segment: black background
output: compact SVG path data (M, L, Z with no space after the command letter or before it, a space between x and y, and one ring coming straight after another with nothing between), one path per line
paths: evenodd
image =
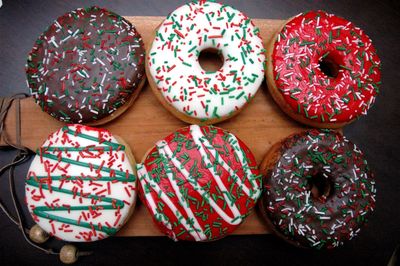
M400 90L399 58L400 46L400 1L345 1L299 1L278 0L264 1L237 1L227 0L223 3L232 5L253 18L285 19L307 10L322 9L349 19L364 30L373 41L382 62L382 82L381 93L369 114L344 129L345 135L362 149L370 165L375 170L377 182L377 208L368 225L361 232L357 238L338 249L327 251L314 251L293 248L271 235L245 236L230 236L216 242L204 243L174 242L164 237L111 238L103 241L78 245L81 250L94 250L96 255L80 258L78 264L142 264L220 264L251 265L256 264L279 265L386 265L395 247L400 242L400 173L399 142L400 118L399 114ZM95 4L109 9L121 15L142 16L165 16L184 2L155 0L137 1L120 0L116 1L37 1L3 0L3 6L0 10L0 96L10 96L18 92L29 93L25 80L24 67L27 55L39 34L59 16L72 9ZM57 256L46 255L30 247L23 239L16 226L9 221L4 214L0 211L0 264L27 264L31 265L48 264L54 265L59 263ZM29 163L18 168L17 189L23 201L23 182ZM10 203L5 175L0 180L0 197L5 203ZM0 156L0 167L12 159L12 152L1 151ZM61 244L55 242L49 244L56 247Z

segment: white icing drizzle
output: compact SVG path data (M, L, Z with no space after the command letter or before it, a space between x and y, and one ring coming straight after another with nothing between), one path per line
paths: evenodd
M237 175L235 171L223 160L221 156L217 155L216 149L207 149L218 163L220 165L234 178L236 183L240 186L247 195L254 199L258 199L261 193L261 190L256 183L255 185L251 178L253 175L248 164L247 159L243 155L239 146L236 138L233 134L229 134L229 138L231 139L230 144L233 148L236 155L238 157L244 171L249 180L252 185L252 188L255 192L250 191L248 187L244 185L242 180ZM211 163L211 161L209 160L204 146L208 147L212 147L212 144L205 138L198 125L191 125L190 129L193 139L197 146L199 151L206 162ZM213 174L214 178L217 182L221 182L214 168L209 171Z
M230 204L227 205L234 215L234 217L231 217L219 207L217 203L210 197L209 193L202 188L191 176L190 174L184 167L176 158L166 142L161 140L157 145L158 150L161 156L168 158L179 171L184 175L187 180L190 180L189 184L193 186L194 189L204 197L206 197L208 202L215 211L228 223L234 225L240 224L241 218L238 219L237 217L242 216L241 215L235 204L226 196L224 192L228 192L225 186L220 179L220 178L213 175L214 179L217 183L217 186L220 188L225 200ZM180 201L182 206L184 206L184 202ZM163 165L167 168L169 166ZM180 199L182 197L177 197Z
M186 207L186 203L184 200L180 201L181 205L185 210L186 214L195 222L194 228L200 232L199 234L196 233L187 222L187 221L178 209L165 193L161 189L158 184L149 178L145 178L148 174L146 169L144 165L139 165L138 176L150 185L155 191L158 195L167 205L176 216L178 220L182 219L186 222L182 223L185 228L193 237L196 241L200 241L206 238L202 229L198 223L190 208ZM154 215L158 214L156 205L150 193L145 193L146 200L148 201ZM179 199L182 199L182 196L177 187L175 182L172 178L170 174L167 174L168 178L173 186L174 191L177 193ZM161 220L166 227L173 232L172 227L168 220L164 216L160 215ZM140 182L143 189L145 185Z

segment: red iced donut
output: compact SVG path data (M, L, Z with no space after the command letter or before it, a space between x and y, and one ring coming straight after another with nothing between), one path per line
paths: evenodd
M244 143L228 132L217 127L192 125L181 129L171 134L164 139L157 142L156 146L148 152L141 164L138 164L138 177L140 181L140 196L161 231L174 240L184 240L207 241L218 239L232 232L241 224L252 209L261 192L259 171L254 157Z
M345 125L361 115L365 114L370 107L374 103L375 97L379 91L380 79L380 61L369 37L352 23L342 18L320 11L313 11L301 14L287 21L270 44L267 52L268 59L267 80L269 89L275 100L285 112L298 121L316 127L336 128Z

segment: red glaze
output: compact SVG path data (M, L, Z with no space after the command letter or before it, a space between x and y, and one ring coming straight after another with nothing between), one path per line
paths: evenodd
M234 231L242 221L242 217L247 216L255 204L257 199L261 192L260 187L260 177L255 158L243 142L238 139L237 143L240 148L244 155L249 167L250 177L246 172L229 141L229 132L210 126L204 126L199 128L218 153L220 158L224 160L238 175L250 192L250 196L240 189L239 185L234 181L232 176L225 168L218 164L210 151L212 148L202 142L210 159L208 167L196 145L191 134L191 127L185 127L170 135L164 139L170 149L174 153L175 157L190 174L189 179L173 164L172 160L161 154L156 146L148 154L142 165L138 165L138 175L140 182L140 197L152 215L155 222L163 233L176 240L187 240L206 241L218 239ZM176 192L166 173L166 168L172 172L174 182L187 200L187 203L204 234L196 234L192 228L190 233L184 225L190 218L187 212L182 205L186 205L185 201L180 202ZM208 191L219 207L229 216L233 218L235 225L224 220L194 187L190 182L196 181L204 190ZM237 218L229 208L212 173L212 169L216 169L222 182L228 191L228 196L236 199L235 203L240 213ZM154 181L164 194L171 200L183 217L179 223L176 212L172 211L160 195L148 181ZM160 217L161 217L166 217L171 225L170 229ZM155 201L156 210L151 207L151 199ZM249 178L254 180L254 188L250 182ZM144 168L148 174L143 174ZM206 139L202 136L201 140Z
M370 106L374 103L375 97L379 91L380 77L380 61L368 36L361 30L345 19L320 11L316 11L298 15L289 21L283 28L278 36L273 48L272 61L274 67L273 72L276 86L293 111L315 122L348 122L361 115L366 113ZM336 77L329 77L319 68L322 58L333 63L333 72L338 72Z

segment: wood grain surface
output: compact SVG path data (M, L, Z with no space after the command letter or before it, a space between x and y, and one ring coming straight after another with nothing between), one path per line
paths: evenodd
M253 100L240 114L233 118L217 125L234 133L247 144L254 154L259 164L271 145L292 133L304 130L305 127L295 122L283 113L273 101L268 91L264 81L261 87ZM134 104L122 115L111 122L102 126L122 138L130 145L137 162L140 162L145 153L160 139L179 128L188 125L176 118L165 109L161 105L153 94L147 82L141 93ZM22 125L21 123L22 144L33 150L37 149L47 137L52 132L63 126L63 124L41 111L40 107L31 98L21 100ZM151 220L150 216L143 205L139 203L131 218L118 234L120 236L156 236L161 235ZM163 17L125 17L135 25L142 36L146 47L152 41L154 29L162 22ZM257 212L253 212L234 234L261 234L271 232L262 221ZM265 45L273 33L284 21L279 20L253 19L255 23L259 28ZM15 107L12 107L6 120L6 131L10 141L15 141Z

